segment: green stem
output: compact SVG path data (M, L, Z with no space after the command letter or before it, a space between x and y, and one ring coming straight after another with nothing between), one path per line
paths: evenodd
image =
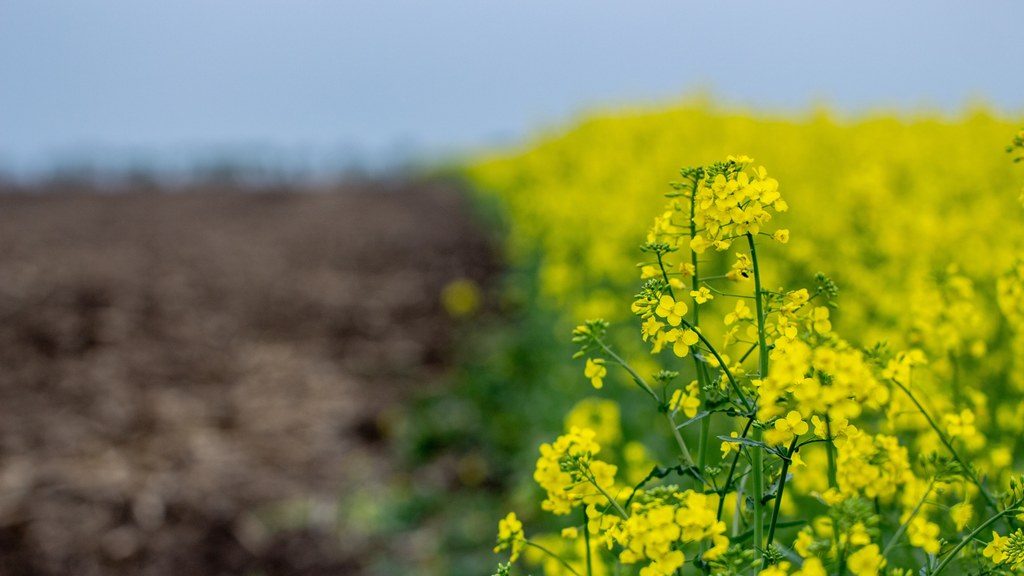
M659 405L661 401L657 395L641 376L624 360L616 354L600 339L594 339L604 352L629 373L637 384L649 394ZM694 466L693 459L680 434L671 415L666 414L669 423L681 452L685 459L688 466ZM625 513L620 506L620 511L624 517L628 517Z
M882 552L882 556L887 556L889 551L893 548L907 530L911 522L917 515L924 504L933 487L935 481L933 477L929 483L925 493L910 514L906 521L902 523L885 547Z
M952 561L960 550L973 540L983 531L992 525L999 519L1009 515L1021 512L1021 509L1009 509L998 513L991 517L967 536L954 548L950 551L930 576L935 576L944 570Z
M747 236L751 257L754 276L756 300L755 301L758 329L759 362L760 376L763 379L768 376L768 359L767 342L765 328L765 316L763 307L763 303L760 274L756 248L753 236L748 233Z
M666 269L665 269L661 253L657 251L656 255L659 267L662 273L665 284L670 296L674 301L675 299L673 290Z
M527 539L523 539L526 545L535 548L548 555L557 561L569 571L576 576L581 576L575 569L559 556L540 544L537 544Z
M825 421L827 433L827 442L826 446L828 462L828 481L830 489L838 487L837 478L837 469L835 451L834 440L832 436L830 417L826 411L825 416Z
M763 553L763 519L764 515L763 502L763 450L756 448L752 450L752 462L751 491L754 507L753 527L755 552L759 554ZM760 441L762 436L758 428L755 432L755 439Z
M674 437L687 466L692 467L694 466L694 462L690 453L679 431L671 414L666 413L665 415L668 421L670 427L673 433ZM704 419L706 422L707 418Z
M701 422L698 451L698 466L702 473L707 466L707 454L709 450L710 426L710 418L704 418Z
M698 443L698 466L702 473L707 464L710 436L710 417L706 417L701 420ZM705 391L710 380L706 365L697 359L696 355L694 355L694 363L698 381L700 397L702 404L706 406L707 400Z
M740 358L738 362L743 363L749 357L751 353L758 348L758 344L754 343Z
M734 456L725 484L722 489L720 496L717 512L716 519L721 521L721 517L724 507L724 503L726 494L732 484L739 458L744 448L742 443ZM754 420L752 415L748 420L746 425L740 437L745 438L749 432ZM736 506L739 507L740 505L737 491L737 501Z
M696 236L696 226L694 218L696 207L696 193L698 185L698 181L694 179L692 184L690 196L691 203L690 210L690 239ZM698 262L697 253L691 249L690 251L691 257L691 263L694 273L692 285L695 290L699 287L700 280L698 268ZM695 302L693 313L693 325L699 325L699 304Z
M582 507L584 523L584 536L586 552L586 561L587 575L592 576L592 564L589 529L589 520L587 514L586 507Z
M748 232L747 237L751 257L755 286L755 298L758 330L759 362L759 375L762 380L768 376L768 361L767 340L760 274L755 243L753 235ZM754 541L756 550L763 550L763 519L764 515L763 504L763 450L755 449L753 453L752 472L752 494L754 501ZM754 428L754 439L761 442L763 434L760 428Z
M745 409L753 411L754 407L753 402L749 400L742 391L730 370L722 357L711 343L707 339L703 334L687 321L683 320L681 324L695 333L700 341L716 359L731 385L733 390L742 401Z
M952 456L960 465L963 469L969 480L977 486L987 503L994 512L1000 512L999 507L995 499L983 485L975 473L974 469L960 456L950 441L938 426L923 406L906 386L894 379L890 380L898 387L905 392L921 413L946 447L950 452Z
M754 299L754 297L747 295L730 293L717 289L709 283L705 281L704 286L717 295L728 297L743 299Z
M599 338L595 338L595 340L605 353L628 372L637 384L650 395L656 402L660 403L661 401L658 396L640 375L624 360L614 352Z
M622 518L628 520L629 515L623 508L606 490L602 488L593 476L587 471L581 470L585 475L586 479L609 501Z
M785 487L787 480L788 469L800 436L795 436L790 445L787 454L787 458L783 459L779 481L775 499L775 503L770 521L768 533L765 548L767 550L771 548L779 515ZM766 569L768 565L768 556L766 555L762 560L762 570Z
M742 518L741 512L742 508L741 503L744 501L743 486L739 485L736 490L736 498L733 513L732 538L736 538L740 533L739 531Z
M710 419L706 418L701 421L698 443L698 449L697 466L702 473L705 468L707 460L707 447L710 430ZM705 367L694 354L694 365L699 387L699 393L701 402L706 404L707 399L704 391L708 382L708 377ZM694 179L690 191L690 239L696 235L696 225L693 217L695 213L695 198L699 180ZM690 253L693 270L692 286L696 291L700 281L698 256L691 248ZM692 326L699 327L700 321L700 303L694 299L692 313ZM667 274L662 266L663 278L668 282Z

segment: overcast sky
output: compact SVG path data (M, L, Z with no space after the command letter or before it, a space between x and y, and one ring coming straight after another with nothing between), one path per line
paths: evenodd
M230 148L269 149L296 157L333 157L354 151L447 150L514 140L547 125L565 123L587 109L633 103L664 103L701 90L726 103L765 110L798 110L823 102L848 113L877 108L960 110L967 102L984 101L1009 114L1024 111L1024 48L1021 44L1024 2L882 1L675 1L523 0L502 2L482 0L356 1L339 0L1 0L0 5L0 168L21 173L79 157L136 155L149 158Z

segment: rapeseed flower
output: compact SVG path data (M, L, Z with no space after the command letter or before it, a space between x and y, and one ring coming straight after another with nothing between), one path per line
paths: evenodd
M525 538L522 524L518 519L514 512L510 512L506 517L502 519L499 523L497 542L494 552L499 552L505 550L510 550L510 563L515 563L525 545Z
M584 374L591 382L595 389L601 389L603 386L603 380L607 373L607 369L604 365L605 360L601 358L592 359L588 357L585 367Z
M658 316L664 318L669 325L675 327L680 325L682 318L686 315L688 308L685 302L674 300L670 295L662 295L654 312Z
M881 556L879 548L877 544L870 544L858 550L850 555L847 559L847 567L854 576L877 576L886 563L885 557Z

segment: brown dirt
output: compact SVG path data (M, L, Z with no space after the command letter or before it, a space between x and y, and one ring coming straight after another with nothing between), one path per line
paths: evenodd
M459 192L444 183L377 183L315 193L282 189L253 192L204 189L109 194L58 191L0 195L0 574L360 574L365 543L337 538L338 495L376 475L390 473L384 416L418 387L438 385L449 355L451 322L438 302L442 286L458 276L485 282L494 266L484 235L472 224ZM303 509L301 522L267 521L265 511Z

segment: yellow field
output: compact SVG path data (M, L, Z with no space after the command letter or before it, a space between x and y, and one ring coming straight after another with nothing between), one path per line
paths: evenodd
M629 308L644 276L657 277L649 256L638 251L655 216L660 214L682 167L710 165L731 155L749 155L775 179L787 204L773 220L771 230L790 230L788 244L759 237L764 290L813 288L817 271L834 280L841 293L829 319L839 339L817 344L867 367L874 355L865 351L884 341L896 359L915 358L912 388L939 426L936 430L895 385L865 401L857 386L874 387L895 373L863 368L866 380L851 380L848 395L864 406L851 412L851 422L874 435L864 449L907 468L898 473L875 460L888 487L872 497L890 514L880 513L882 536L910 534L910 544L891 554L889 566L919 567L940 557L985 517L990 495L967 481L944 483L914 460L917 455L943 454L947 437L991 492L1001 492L1024 460L1019 436L1024 428L1024 266L1024 211L1020 199L1024 170L1005 151L1024 119L1006 120L979 108L956 117L872 115L843 121L823 110L797 119L726 112L696 102L668 110L635 112L586 119L563 134L543 137L526 148L479 159L467 172L478 189L498 202L507 218L509 255L514 263L538 262L542 305L557 311L556 323L563 332L586 319L600 317L613 321L608 337L645 376L677 360L656 360L638 345L639 322ZM823 466L824 450L808 449L809 471L796 472L782 510L796 517L822 513L801 501L814 495L832 507L852 494L820 496L831 484L815 465ZM727 331L723 318L736 303L724 295L701 307L700 331L717 346ZM789 418L764 410L765 387L754 379L747 392L761 394L758 420L799 438L814 409ZM879 538L878 531L868 534L848 568L855 574L870 574L879 549L864 545ZM702 276L726 273L733 261L730 250L701 252ZM602 361L587 363L586 376L598 384L616 379L610 359L606 373ZM858 459L838 450L840 475L850 474ZM637 474L624 447L615 461L628 476ZM548 546L572 554L573 544L548 539ZM627 550L619 559L629 565L643 556ZM617 411L613 430L595 430L598 436L618 436ZM643 317L668 319L672 313L662 308ZM586 445L592 441L570 433L568 442ZM673 266L689 261L689 249L674 258ZM835 549L820 558L839 566ZM564 570L549 560L544 569L555 574ZM710 532L700 550L709 558ZM707 460L724 465L728 453ZM742 429L742 418L733 417L733 430ZM692 387L693 402L707 400ZM837 550L855 546L836 539ZM568 510L561 500L547 506Z

